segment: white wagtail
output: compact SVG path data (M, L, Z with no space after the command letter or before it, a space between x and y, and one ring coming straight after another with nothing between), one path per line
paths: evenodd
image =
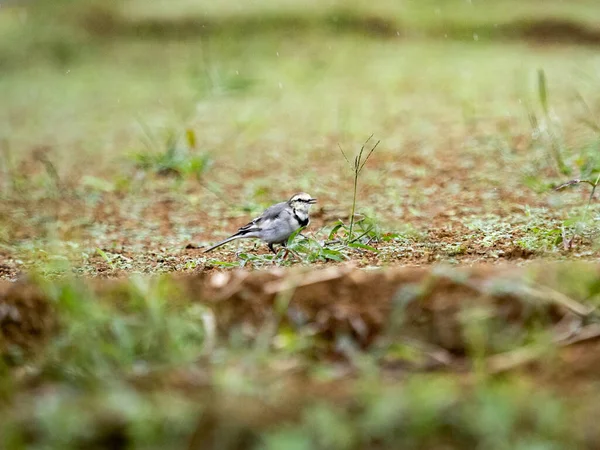
M279 203L272 206L265 210L262 215L258 217L239 229L235 234L205 250L205 254L233 240L244 238L258 238L267 243L269 248L273 253L277 253L272 245L279 244L285 246L289 237L297 230L302 227L306 227L310 223L309 214L310 206L318 201L306 193L299 193L294 195L286 202Z

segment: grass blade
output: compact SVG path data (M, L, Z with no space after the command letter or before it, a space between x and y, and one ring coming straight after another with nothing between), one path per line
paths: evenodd
M546 76L543 69L538 69L538 94L540 103L547 117L549 113L548 102L548 96Z

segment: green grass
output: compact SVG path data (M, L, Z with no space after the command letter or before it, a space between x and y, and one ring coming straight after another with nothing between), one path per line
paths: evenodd
M208 155L203 153L197 154L196 143L196 133L192 130L188 129L185 133L185 145L181 144L182 137L172 131L168 131L163 143L148 132L145 150L133 153L131 157L132 161L137 168L159 175L173 175L179 178L193 176L199 180L210 165L210 159Z
M488 448L587 448L583 439L597 436L591 418L584 415L586 403L577 405L577 395L559 395L560 387L540 386L538 377L543 372L549 381L559 368L550 330L553 319L545 299L530 297L535 270L521 278L489 279L487 284L472 284L482 290L450 314L440 311L435 323L417 322L414 307L427 309L433 286L448 277L459 285L471 286L469 278L448 269L433 272L421 282L402 286L378 340L366 350L342 327L332 335L318 330L292 307L285 295L279 297L260 322L251 323L226 311L228 307L238 310L234 301L219 305L188 296L194 293L170 278L136 278L95 289L80 280L37 281L52 306L58 325L50 341L15 358L18 348L4 349L0 375L1 411L11 411L0 425L0 445L8 450L27 448L65 449L117 445L127 448L180 448L192 441L198 446L215 445L219 448L336 448L460 448L484 445ZM566 293L584 304L593 305L597 300L597 276L592 269L565 265L556 273ZM535 349L540 361L534 370L499 376L487 368L488 358L525 349ZM431 373L422 372L427 362L445 346L458 351L456 339L444 334L430 334L422 325L438 328L457 319L455 331L465 353L451 353L459 364ZM523 308L520 318L510 318L484 298L500 298L510 294ZM234 318L229 328L215 331L216 320Z
M361 212L369 214L369 207L391 232L409 223L422 232L432 214L429 199L439 195L464 196L466 202L447 223L459 222L459 214L485 214L490 207L512 208L509 201L499 205L494 197L470 202L478 191L490 196L495 188L507 193L523 190L524 170L549 184L567 181L547 173L546 145L537 139L523 149L514 150L515 139L528 140L531 130L519 99L523 89L534 99L536 68L545 67L555 112L561 119L566 142L573 141L573 156L565 155L568 162L578 163L577 142L591 142L595 134L580 124L570 97L573 86L583 86L568 62L576 60L584 73L596 70L587 49L556 50L548 54L517 45L366 41L355 42L352 38L313 37L305 45L292 38L277 44L265 38L248 41L246 53L239 44L216 40L209 47L213 60L209 65L218 77L239 72L258 80L242 94L197 93L195 80L201 63L202 41L163 47L126 43L114 48L108 56L76 64L69 73L53 68L44 71L44 83L35 82L39 76L26 73L5 76L0 83L8 107L3 109L3 120L13 182L13 197L32 199L54 194L54 182L43 165L21 150L49 144L48 158L56 168L60 180L80 195L86 215L112 192L122 197L115 218L149 207L148 196L169 197L176 205L184 226L199 231L182 239L213 240L202 235L213 227L235 228L223 216L276 184L278 190L258 199L262 208L302 188L339 209L339 218L348 217L351 198L337 193L350 188L336 144L355 149L368 131L384 138L369 171L362 176ZM132 150L147 148L138 121L145 123L159 136L166 130L194 130L200 165L193 153L178 162L165 144L158 150L142 150L137 163L158 173L171 166L178 172L202 168L203 188L190 182L175 191L168 181L138 180L128 156ZM5 212L7 243L16 244L13 225L34 214L35 208L21 210L19 205ZM469 173L473 187L463 193L462 182L443 178L446 170ZM450 167L443 159L449 138L453 152L466 143ZM113 245L103 232L88 253ZM184 217L195 215L200 204L205 218L199 226ZM33 84L37 101L35 109L23 101ZM490 156L475 170L467 164L483 152ZM462 116L467 104L476 108L469 123ZM544 195L524 200L533 207L542 206ZM565 210L551 209L549 219L567 215ZM369 62L349 73L355 59ZM19 176L19 164L27 164L27 178ZM425 163L402 163L415 156L424 158ZM299 53L307 58L301 65L292 55ZM250 55L259 54L263 64L256 63ZM78 111L76 119L69 121L70 111ZM87 227L81 230L86 236L95 231ZM213 161L207 172L204 157ZM113 59L127 61L115 68ZM152 66L151 58L166 62ZM563 196L569 204L575 193ZM63 238L65 226L54 235ZM248 213L234 212L248 220ZM28 111L20 120L20 110ZM353 98L344 94L357 91Z

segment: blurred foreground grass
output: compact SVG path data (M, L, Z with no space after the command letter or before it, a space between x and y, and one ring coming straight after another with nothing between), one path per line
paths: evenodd
M552 334L565 332L560 324L553 328L552 301L526 295L544 287L532 281L541 278L561 287L562 294L590 308L598 304L598 267L575 265L524 271L517 277L495 276L491 271L483 278L450 269L432 271L417 282L402 282L376 340L366 348L343 322L319 330L319 318L335 304L302 318L302 292L294 303L284 297L275 298L273 311L258 297L247 298L252 305L241 305L233 298L199 298L202 279L138 278L111 283L92 283L76 280L25 282L3 295L0 388L0 445L7 450L31 448L68 450L81 448L142 449L394 449L518 448L522 449L595 448L600 437L593 417L597 408L595 339L570 348L551 341ZM438 344L426 338L428 333L411 334L429 319L415 314L415 308L425 310L439 307L430 335ZM355 303L336 297L340 305L356 309L352 324L368 319L369 308L390 306ZM514 365L497 373L491 361L499 356ZM252 311L264 320L247 321L242 311ZM534 356L531 362L514 360L524 351ZM505 313L513 307L521 308L521 318ZM462 299L458 293L465 288L473 295ZM39 314L42 303L49 302L50 310ZM469 289L483 280L481 293ZM229 321L229 327L216 326Z

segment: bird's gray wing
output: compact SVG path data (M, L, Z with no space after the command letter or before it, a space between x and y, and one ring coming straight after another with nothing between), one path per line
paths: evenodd
M264 211L262 215L256 218L238 230L238 233L252 231L260 229L265 223L270 222L278 218L281 214L286 208L288 202L283 202L274 205L268 208Z

